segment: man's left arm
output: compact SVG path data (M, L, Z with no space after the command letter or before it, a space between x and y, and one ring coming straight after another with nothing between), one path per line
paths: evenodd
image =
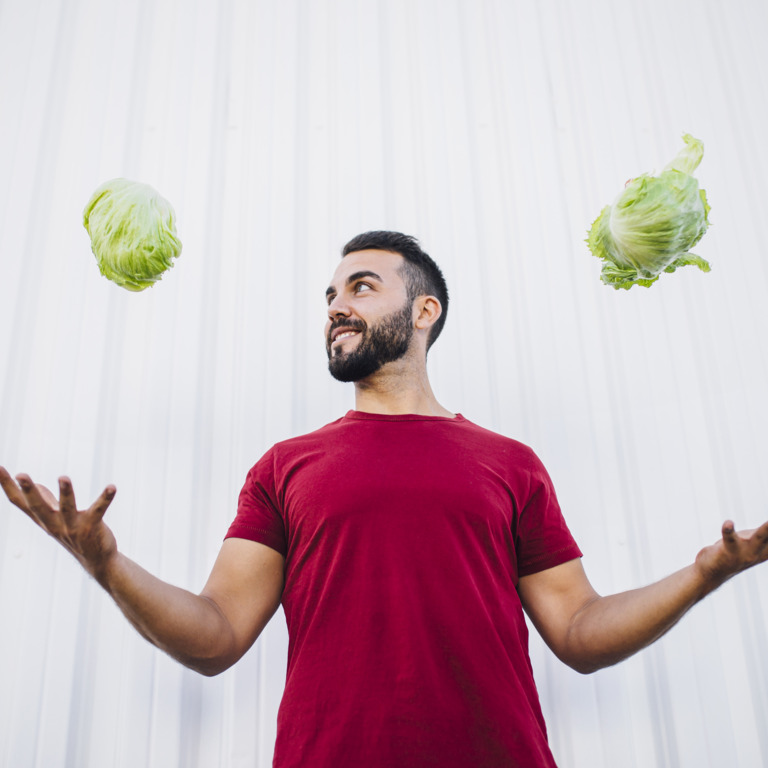
M768 559L768 522L751 531L736 532L730 520L723 525L721 539L700 551L693 564L651 585L610 596L599 596L589 582L579 559L552 568L519 578L518 591L524 608L546 643L563 662L582 673L589 673L622 661L661 637L695 604L736 574Z

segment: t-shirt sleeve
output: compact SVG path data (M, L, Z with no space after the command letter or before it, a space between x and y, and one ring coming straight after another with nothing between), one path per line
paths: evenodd
M280 510L275 480L275 466L273 450L269 450L249 472L239 495L237 514L224 538L241 538L264 544L279 552L284 556L288 553L284 520Z
M531 470L529 496L519 515L516 542L518 562L518 575L523 576L545 570L582 556L581 552L568 528L559 505L552 480L538 457L532 455L533 462Z

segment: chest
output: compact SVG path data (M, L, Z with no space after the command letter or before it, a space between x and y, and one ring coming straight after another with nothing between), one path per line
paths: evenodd
M418 544L446 533L505 544L514 537L518 511L521 503L519 491L493 460L479 455L469 447L454 444L442 445L415 439L383 439L367 441L364 448L334 445L305 457L288 471L282 485L282 505L290 547L307 546L320 537L332 536L335 541L394 536Z

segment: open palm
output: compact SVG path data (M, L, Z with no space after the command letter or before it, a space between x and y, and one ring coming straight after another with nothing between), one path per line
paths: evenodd
M27 474L18 474L14 480L4 467L0 467L0 484L8 499L38 525L74 555L88 572L95 576L117 551L116 539L102 518L116 493L114 486L108 486L90 507L78 511L71 481L66 477L60 477L59 482L59 499L46 487L35 483Z

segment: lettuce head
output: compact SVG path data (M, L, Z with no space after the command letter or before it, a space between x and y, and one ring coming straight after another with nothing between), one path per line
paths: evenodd
M141 291L160 280L164 272L173 266L172 259L179 257L182 246L175 229L175 213L169 202L150 186L122 178L117 178L103 184L95 190L83 212L83 222L91 240L91 246L102 275L129 291Z
M685 148L656 176L645 174L629 181L612 205L606 206L592 225L586 241L592 253L603 261L601 280L617 289L628 289L635 285L648 287L658 279L662 272L673 272L680 266L695 265L705 272L711 271L708 262L689 251L702 237L709 226L708 215L710 208L704 191L692 175L703 158L703 143L686 133L683 137Z

